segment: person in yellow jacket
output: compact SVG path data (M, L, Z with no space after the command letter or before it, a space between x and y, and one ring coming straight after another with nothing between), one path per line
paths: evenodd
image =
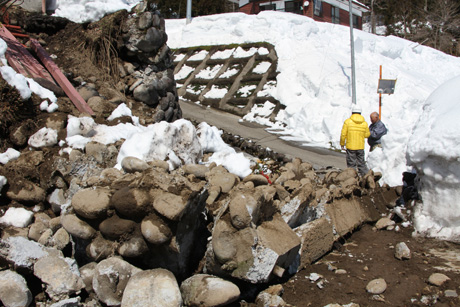
M347 167L357 169L360 176L365 175L368 171L365 160L365 154L364 150L365 146L365 138L370 137L370 131L367 123L361 113L361 108L355 105L352 109L352 115L347 119L345 121L342 128L341 133L340 143L342 150L346 150L346 157Z

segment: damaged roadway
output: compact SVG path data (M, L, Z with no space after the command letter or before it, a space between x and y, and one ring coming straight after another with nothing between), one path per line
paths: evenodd
M346 169L345 154L323 148L302 146L300 142L288 141L283 140L275 134L267 132L265 127L258 124L242 121L240 117L236 115L211 108L184 101L180 101L180 105L182 112L184 118L197 122L206 122L211 125L215 126L231 134L240 136L251 140L262 147L269 148L278 153L284 154L289 157L293 158L297 157L312 164L316 168L320 168L331 167L341 169Z

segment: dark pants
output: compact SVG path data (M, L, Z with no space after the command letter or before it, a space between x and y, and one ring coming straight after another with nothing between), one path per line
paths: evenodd
M357 169L360 176L364 176L368 171L365 160L364 159L365 155L364 150L351 150L347 149L346 152L346 157L347 167L349 168L353 168Z

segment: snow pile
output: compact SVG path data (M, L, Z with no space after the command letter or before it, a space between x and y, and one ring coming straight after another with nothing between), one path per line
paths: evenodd
M420 176L421 184L420 192L424 203L417 208L414 221L417 231L435 237L453 240L460 243L460 132L458 122L460 111L460 77L456 77L445 83L430 95L423 107L423 112L413 131L409 141L407 156L410 164L414 166Z
M141 1L138 0L58 0L58 6L54 14L54 16L64 17L75 22L79 23L95 21L101 19L104 15L125 9L129 11L133 7Z

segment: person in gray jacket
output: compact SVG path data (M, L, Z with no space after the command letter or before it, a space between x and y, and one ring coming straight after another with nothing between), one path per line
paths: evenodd
M368 143L370 146L370 151L372 151L376 148L378 147L382 147L381 144L381 137L387 133L387 129L383 122L379 119L379 115L376 111L370 114L370 119L372 123L369 127L370 132L370 136L368 139Z

